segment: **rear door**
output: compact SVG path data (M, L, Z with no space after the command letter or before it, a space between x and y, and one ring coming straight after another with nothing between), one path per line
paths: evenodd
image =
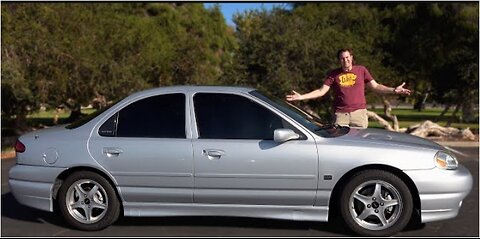
M317 173L318 165L317 151L313 138L308 137L277 115L265 107L242 95L218 93L198 93L193 96L194 111L198 137L193 140L195 171L195 181L194 202L199 203L274 205L313 205L316 193L318 177ZM279 128L290 128L302 135L301 139L280 143L273 142L273 131Z
M192 146L190 140L186 136L186 124L188 116L186 106L186 95L178 93L149 96L131 103L114 114L93 132L88 144L91 155L107 170L111 173L117 182L123 197L127 203L180 202L193 202L193 165Z

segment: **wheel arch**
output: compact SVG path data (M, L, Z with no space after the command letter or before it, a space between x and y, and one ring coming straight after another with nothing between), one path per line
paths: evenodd
M352 176L361 171L376 169L377 170L383 170L392 173L401 179L406 184L412 195L413 203L414 205L412 217L409 224L411 223L413 224L421 222L421 216L420 211L421 207L421 203L418 190L415 184L410 177L401 170L397 168L388 165L378 164L372 164L368 165L364 165L353 169L344 174L337 182L334 187L331 195L329 201L329 218L333 218L339 211L339 205L337 200L340 196L342 190Z
M110 177L109 175L102 171L91 167L83 166L80 166L76 167L70 168L64 171L59 175L57 177L55 181L54 185L52 189L52 198L55 202L57 200L58 192L63 183L66 178L76 172L83 171L89 171L97 174L101 176L107 180L113 188L120 203L120 207L123 215L123 201L117 188L114 182ZM54 203L55 208L57 204L58 203Z

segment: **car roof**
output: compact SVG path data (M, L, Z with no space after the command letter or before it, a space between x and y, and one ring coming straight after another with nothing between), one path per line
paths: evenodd
M207 92L218 92L241 93L246 93L257 89L249 87L229 86L210 86L188 85L177 85L175 86L171 86L159 87L145 90L134 93L127 97L128 98L136 97L142 95L152 95L164 93L184 93Z

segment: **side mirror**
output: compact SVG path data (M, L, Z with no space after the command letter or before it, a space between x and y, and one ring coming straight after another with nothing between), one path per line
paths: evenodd
M274 141L278 143L282 143L293 139L299 139L300 137L299 135L292 130L290 129L276 129L274 132Z

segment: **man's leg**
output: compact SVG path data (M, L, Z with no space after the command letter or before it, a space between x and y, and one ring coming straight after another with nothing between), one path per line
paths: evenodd
M336 112L335 113L335 117L334 121L336 125L337 124L343 126L348 126L350 123L350 113Z
M350 126L352 127L356 127L367 128L368 126L368 121L367 110L365 109L360 109L350 113Z

